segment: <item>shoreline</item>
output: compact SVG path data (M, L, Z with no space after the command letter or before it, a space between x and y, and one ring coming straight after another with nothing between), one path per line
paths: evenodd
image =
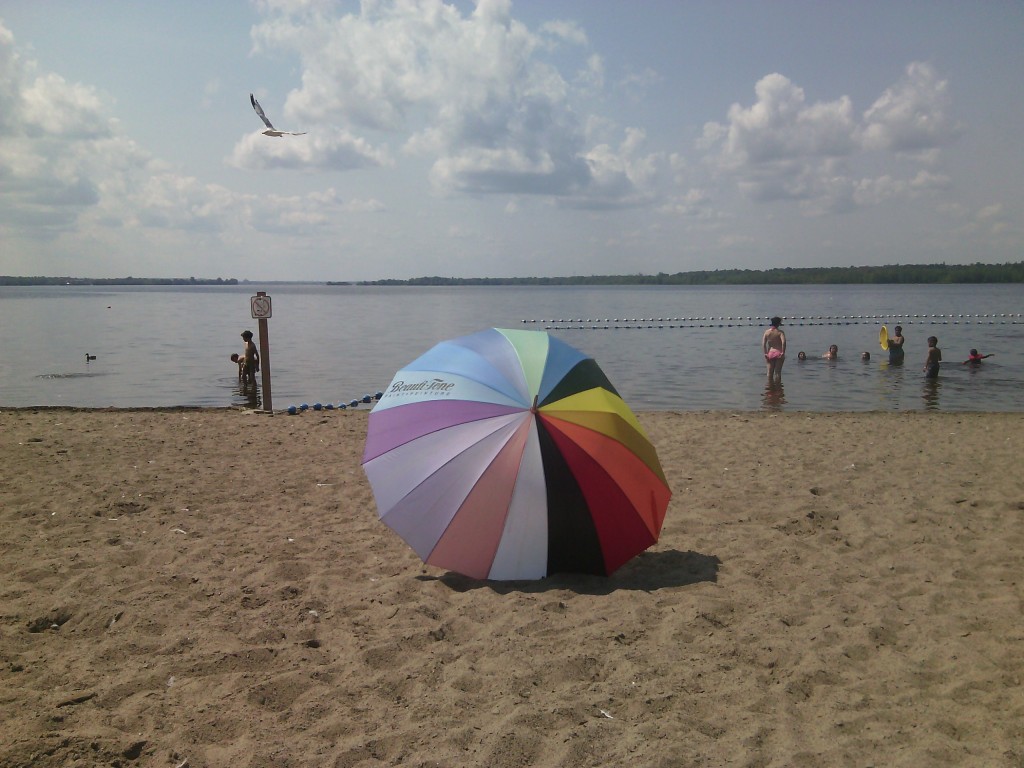
M958 418L1001 416L1024 418L1024 411L979 410L961 411L948 411L919 408L902 410L805 410L762 407L757 409L747 410L732 408L723 409L677 410L664 408L640 409L631 407L632 412L639 417L658 418L664 416L713 416L717 415L759 417L861 417L932 416ZM288 412L288 406L276 408L271 412L239 405L108 406L80 406L58 405L19 406L0 406L0 413L54 412L85 413L166 413L187 412L230 413L298 418L318 416L325 417L336 415L341 418L353 414L370 415L373 403L367 407L322 409L318 412L311 406L304 411L300 410L293 414Z
M772 765L1019 765L1024 756L1024 631L1019 624L1024 592L1024 486L1018 463L1024 449L1024 413L639 411L674 493L659 543L608 578L558 575L536 582L479 582L426 566L379 520L360 462L368 409L279 419L237 407L97 408L40 407L0 408L0 607L0 765L64 766L125 764L211 766L409 766Z

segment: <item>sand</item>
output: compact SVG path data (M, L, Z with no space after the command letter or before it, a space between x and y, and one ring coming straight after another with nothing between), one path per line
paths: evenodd
M367 422L365 412L310 412L293 417L232 410L22 410L0 411L0 766L495 766L1018 766L1024 762L1024 414L911 414L642 413L675 493L660 542L609 578L563 575L532 583L477 582L426 566L378 519L359 461Z

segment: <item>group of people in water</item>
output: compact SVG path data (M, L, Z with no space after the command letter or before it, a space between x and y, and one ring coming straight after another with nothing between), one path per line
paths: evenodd
M781 383L781 374L786 355L786 337L782 327L782 319L776 316L772 318L762 337L762 349L766 363L768 383ZM931 336L927 338L928 349L923 369L926 378L934 379L938 377L942 356L937 337ZM904 362L904 341L902 326L896 325L895 336L887 336L887 350L890 364L899 365ZM977 349L972 348L968 359L963 361L963 365L979 365L983 359L994 356L991 354L981 355ZM838 346L833 343L821 357L828 360L838 360L839 356ZM870 353L866 351L861 353L861 360L870 361ZM807 359L805 351L799 351L798 360L803 361Z

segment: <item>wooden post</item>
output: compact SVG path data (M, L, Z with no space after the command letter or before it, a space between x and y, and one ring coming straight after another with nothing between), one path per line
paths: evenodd
M252 312L254 319L258 320L260 362L262 387L262 407L265 412L273 413L271 386L271 372L268 319L271 315L270 297L263 291L258 291L252 302Z

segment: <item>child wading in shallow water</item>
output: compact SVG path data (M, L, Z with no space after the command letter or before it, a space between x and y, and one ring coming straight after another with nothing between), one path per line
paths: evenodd
M933 336L927 338L928 350L924 368L926 378L937 378L939 373L940 365L942 358L941 351L937 346L937 337Z
M766 365L767 378L769 383L781 383L781 372L785 360L786 342L786 335L781 329L782 319L777 316L771 319L771 325L764 333L762 339L762 347Z
M962 363L963 365L972 364L979 364L983 359L994 356L992 353L981 355L977 349L972 348L969 354L969 358Z
M256 346L252 340L253 336L252 331L246 330L240 334L244 342L244 355L241 356L243 361L243 381L254 384L256 383L256 373L260 367L260 357Z

